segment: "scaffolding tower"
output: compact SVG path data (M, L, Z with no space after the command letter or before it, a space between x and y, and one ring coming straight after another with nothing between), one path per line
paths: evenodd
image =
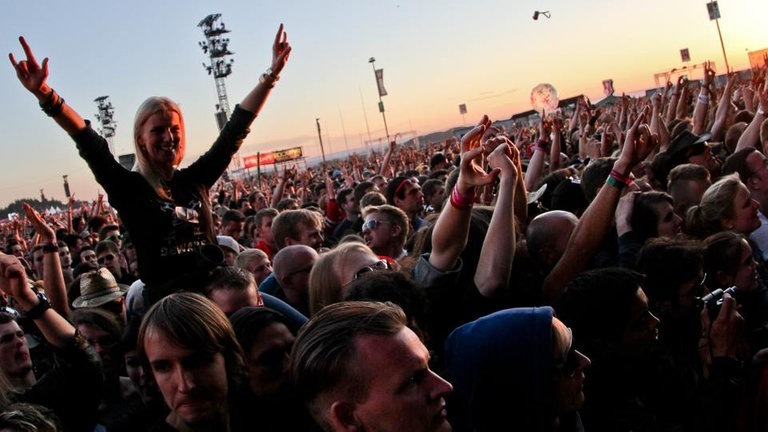
M113 139L115 135L116 125L114 118L114 109L112 103L108 100L109 96L100 96L93 100L97 103L98 110L96 117L100 125L99 133L106 139L109 149L113 156L116 155L114 147Z

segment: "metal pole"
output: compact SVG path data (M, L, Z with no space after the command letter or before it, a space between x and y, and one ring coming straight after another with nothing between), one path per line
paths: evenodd
M725 49L721 32L719 25L719 19L715 19L717 28L720 41L721 47L723 54L726 67L726 73L730 72L730 70L729 66Z
M390 139L385 113L384 106L381 94L378 90L378 78L376 75L375 60L372 56L369 61L372 65L377 85L377 92L379 96L379 109L382 115L385 129L385 132L387 140L387 144L389 145Z
M372 142L371 134L368 122L367 115L365 109L365 105L361 88L359 86L359 89L361 101L362 108L365 122L368 136L368 142Z
M323 144L321 133L321 128L319 122L319 118L316 118L316 122L321 151L321 153L323 161L324 166L326 165L326 161Z

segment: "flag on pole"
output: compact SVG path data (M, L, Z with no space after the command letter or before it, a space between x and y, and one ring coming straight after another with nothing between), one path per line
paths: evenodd
M602 81L605 96L607 97L613 95L614 91L613 84L613 80L611 79L607 79Z
M685 48L680 50L680 54L681 56L682 62L690 62L690 53L688 48Z
M378 88L379 96L386 96L387 94L386 90L383 83L383 69L376 69L375 72L376 79Z
M460 114L463 115L467 113L467 109L466 104L460 104L459 106Z
M718 3L717 1L712 1L707 4L707 7L709 15L709 19L712 20L716 20L720 18L720 13Z

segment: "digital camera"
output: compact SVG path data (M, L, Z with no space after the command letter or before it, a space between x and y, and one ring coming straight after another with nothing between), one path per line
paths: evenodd
M717 318L723 302L724 294L728 293L729 295L733 296L736 290L736 286L732 286L725 289L717 289L702 297L698 297L697 301L701 308L706 308L711 322Z

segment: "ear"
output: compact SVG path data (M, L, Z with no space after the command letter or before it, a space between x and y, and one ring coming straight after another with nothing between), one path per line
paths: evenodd
M285 237L284 239L284 243L287 247L288 246L299 244L295 240L289 237Z
M760 190L760 181L757 177L753 175L747 180L746 185L750 191L753 191Z
M724 287L732 285L733 279L733 277L725 273L725 272L721 270L716 273L716 280L718 284L718 286Z
M333 426L333 430L338 431L360 431L365 430L356 417L354 404L344 401L334 401L329 408L329 422Z
M391 224L390 224L392 235L392 237L397 237L401 234L402 230L402 229L399 225Z
M544 247L539 250L536 255L537 260L542 264L548 267L552 266L556 263L552 261L556 258L554 257L550 248Z

